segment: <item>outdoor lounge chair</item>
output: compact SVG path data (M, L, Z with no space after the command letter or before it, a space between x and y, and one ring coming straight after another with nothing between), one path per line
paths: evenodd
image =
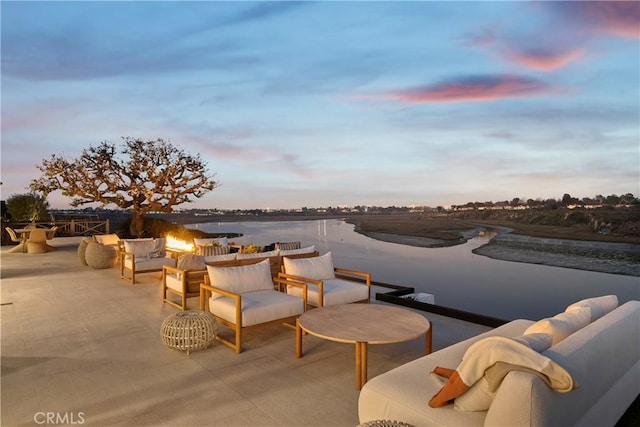
M157 239L140 239L122 240L122 249L120 253L120 260L121 278L135 284L135 280L136 274L152 272L161 272L165 265L176 266L176 259L167 254L165 247L165 238L159 238Z
M162 284L163 292L163 302L167 303L182 310L187 310L187 298L196 297L200 295L200 286L204 281L204 277L207 273L206 267L207 263L215 265L216 262L229 261L235 259L235 254L230 254L206 257L189 253L179 255L176 267L165 265L163 268ZM175 302L175 300L170 299L168 294L176 295L180 297L180 303Z
M321 256L300 258L283 257L282 262L283 272L279 273L279 278L307 284L308 304L317 307L357 302L370 303L371 273L334 267L331 252L327 253ZM299 289L289 286L287 292L295 295L299 294Z
M27 253L31 254L44 253L48 252L49 248L46 242L47 238L47 231L43 229L34 229L29 233L29 237L26 243L27 247Z
M291 324L305 311L306 303L306 284L290 282L284 279L276 279L276 281L300 289L301 296L290 295L275 289L271 273L269 260L256 258L257 263L238 266L207 266L208 274L204 276L205 282L201 285L200 302L200 310L209 309L219 323L235 331L235 341L228 340L218 335L216 339L233 349L239 354L242 350L242 334L244 330L279 324ZM242 262L252 262L252 259L246 259Z

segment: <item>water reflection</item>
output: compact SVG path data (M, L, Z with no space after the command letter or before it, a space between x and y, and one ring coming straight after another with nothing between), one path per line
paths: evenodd
M608 294L616 294L621 302L640 298L640 279L635 277L497 260L474 254L472 250L488 242L493 235L485 233L461 245L441 248L423 248L379 241L354 232L354 226L339 220L311 221L255 222L228 222L197 224L188 226L210 232L230 232L243 233L242 237L235 239L236 243L266 245L274 242L301 241L303 246L314 245L321 253L332 252L336 266L371 272L373 280L414 287L417 292L427 292L435 295L437 304L505 319L525 318L536 319L553 315L563 310L571 303L583 298Z

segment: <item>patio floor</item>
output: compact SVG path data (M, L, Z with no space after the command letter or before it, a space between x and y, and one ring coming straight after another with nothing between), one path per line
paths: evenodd
M2 246L0 271L1 333L1 426L39 425L48 412L65 418L69 424L126 426L354 426L358 425L357 406L359 392L354 387L354 346L325 341L311 336L304 337L304 357L295 359L295 335L292 329L276 326L245 333L244 353L238 354L217 342L207 349L189 354L167 348L160 340L160 328L163 320L178 310L161 301L160 273L141 274L134 286L121 280L117 268L98 270L82 265L75 252L81 238L56 238L51 243L55 250L45 254L7 253L11 246ZM425 340L417 339L407 343L369 347L369 374L370 378L423 355ZM433 323L433 351L487 330L486 327L419 311ZM190 308L197 308L198 299L189 300Z

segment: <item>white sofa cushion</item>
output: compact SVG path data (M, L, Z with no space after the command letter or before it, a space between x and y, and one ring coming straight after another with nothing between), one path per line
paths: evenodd
M296 249L286 250L280 249L280 253L278 253L282 256L294 255L311 253L315 252L315 245L312 245L307 247Z
M589 324L591 320L591 310L587 307L582 307L573 311L560 313L553 317L540 320L534 324L525 331L525 335L535 333L547 333L553 336L552 346L556 344L575 332Z
M162 270L162 266L173 266L177 265L175 259L166 257L153 258L143 257L135 257L135 272L153 271L157 271ZM125 267L131 270L133 269L133 263L131 259L125 259Z
M304 302L302 298L297 297L273 290L260 290L262 291L247 292L242 294L242 327L255 325L278 319L299 315L304 312ZM213 314L231 322L235 323L235 301L229 297L221 297L216 299L210 298L209 305L210 310Z
M235 260L236 258L236 253L230 253L228 254L218 255L204 256L204 259L205 263L217 262L224 261L228 261Z
M553 340L553 335L548 333L532 333L512 338L516 341L529 347L535 351L540 353L545 351L551 347Z
M274 287L271 275L270 263L268 259L255 264L243 266L219 267L207 265L207 269L211 285L237 294L241 294L263 290L273 290ZM221 294L213 293L211 297L214 300L222 296Z
M251 253L237 253L236 255L236 259L245 259L264 258L278 256L280 251L276 250L272 250L272 251L263 252Z
M605 296L584 299L568 306L565 311L568 312L578 310L584 307L590 308L591 312L591 321L594 321L606 314L610 312L618 306L618 299L617 295L609 295Z
M323 306L327 306L350 303L365 300L369 297L369 287L362 283L341 279L330 279L323 281ZM319 303L318 297L319 291L318 286L314 284L307 284L307 304L318 307ZM287 293L301 297L303 292L299 287L291 286L287 286Z
M326 254L316 257L304 258L297 259L283 258L283 262L285 273L311 279L320 280L335 279L335 272L331 252L327 252Z

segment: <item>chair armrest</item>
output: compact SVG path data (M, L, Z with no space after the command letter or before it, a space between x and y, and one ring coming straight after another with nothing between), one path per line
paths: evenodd
M293 286L301 288L303 293L302 297L304 301L304 307L306 312L307 308L307 286L305 283L297 282L278 277L273 279L275 284L276 282L278 286L278 291L282 292L282 286Z
M203 310L208 309L208 296L213 292L221 294L234 299L235 303L235 311L236 325L242 326L242 315L241 311L242 305L242 298L241 294L237 294L223 289L217 288L214 286L210 285L209 278L205 274L204 279L204 283L201 283L200 288L200 309Z
M178 268L166 265L164 265L163 268L163 272L167 273L165 274L169 274L178 273L176 274L182 273L184 274L188 271L186 270L178 269Z
M135 264L135 254L131 252L127 252L123 249L120 253L121 261L124 262L124 259L128 256L130 256L133 263Z
M371 274L367 272L365 272L353 270L341 268L333 268L336 273L349 275L354 276L358 276L364 278L367 286L371 286ZM345 279L349 279L349 277L344 277Z
M284 279L301 283L309 284L313 284L319 286L323 284L323 280L312 279L300 276L293 275L281 272L277 275L279 279Z

